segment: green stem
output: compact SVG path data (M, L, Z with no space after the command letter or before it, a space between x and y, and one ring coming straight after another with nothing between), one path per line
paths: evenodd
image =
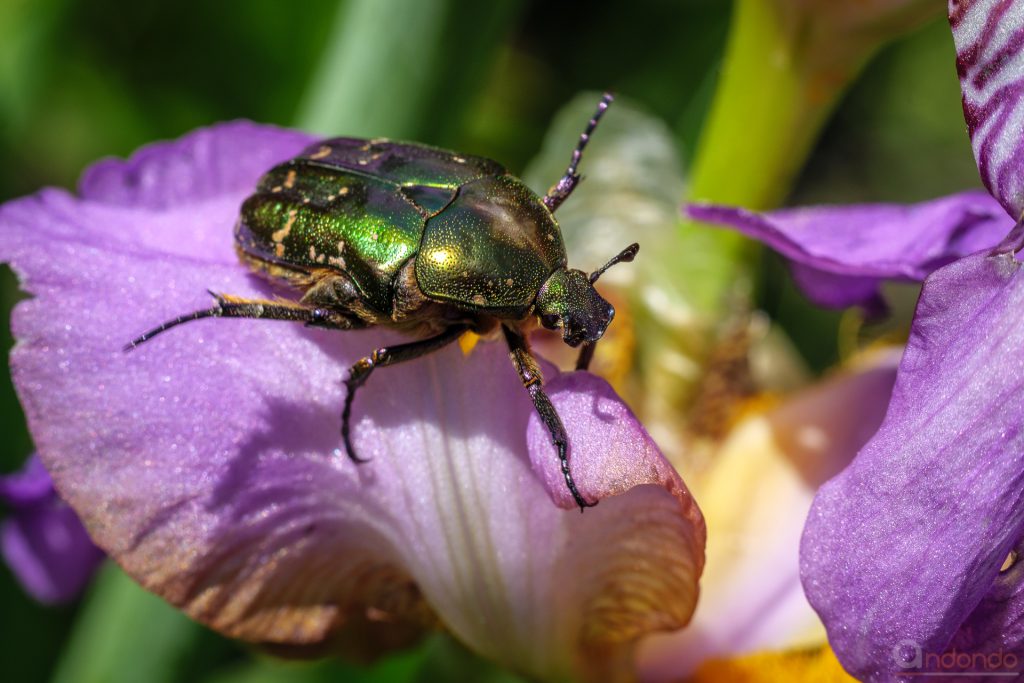
M831 12L838 8L821 3L817 9L793 0L736 0L722 70L691 168L688 199L734 205L760 210L775 207L784 200L839 96L884 38L864 33L852 36L842 29L845 17ZM678 252L699 255L685 270L685 277L690 284L688 300L698 315L701 330L689 347L683 346L678 329L653 327L647 387L656 387L663 404L652 409L655 423L668 423L698 405L715 405L716 383L665 382L667 362L662 362L659 348L673 348L699 366L710 366L715 349L745 324L760 263L757 244L730 230L683 221ZM708 424L715 424L714 413L709 411Z
M700 141L692 170L691 199L740 205L757 210L775 207L786 197L823 125L844 90L874 49L844 50L844 35L831 36L836 46L824 45L813 25L814 17L801 10L788 10L788 4L763 0L737 0L719 85Z
M688 200L737 205L756 210L772 209L785 199L824 125L843 91L887 37L884 32L844 32L835 17L787 0L736 0L721 74L692 165ZM701 303L712 310L731 309L748 297L757 265L757 245L735 232L685 223L681 231L690 248L707 255Z

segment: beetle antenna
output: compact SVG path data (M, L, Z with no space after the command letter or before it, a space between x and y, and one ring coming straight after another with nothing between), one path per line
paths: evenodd
M632 262L639 250L639 243L633 243L617 255L610 260L603 266L591 274L589 278L591 284L595 283L602 274L611 267L621 262Z
M602 97L595 113L582 134L574 151L569 165L564 175L548 192L542 200L546 207L553 213L571 194L580 180L577 170L584 149L587 145L602 116L614 99L614 94L610 92L605 92Z

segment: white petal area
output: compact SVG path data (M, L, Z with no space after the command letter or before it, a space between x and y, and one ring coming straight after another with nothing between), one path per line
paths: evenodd
M742 421L724 442L708 475L692 484L708 525L707 565L700 598L692 623L685 631L648 637L637 652L642 681L674 681L691 674L706 660L763 651L819 646L825 642L824 628L806 600L799 578L799 547L802 530L816 489L846 465L881 423L895 377L899 352L884 352L852 370L797 395L775 410Z

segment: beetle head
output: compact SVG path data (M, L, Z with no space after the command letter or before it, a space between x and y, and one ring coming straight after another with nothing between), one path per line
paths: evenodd
M538 292L535 309L542 325L548 329L562 329L564 342L573 348L585 342L595 342L602 337L615 314L614 308L596 291L593 284L607 268L619 262L633 260L639 245L633 244L589 276L580 270L560 268L551 275Z
M562 329L563 339L570 347L576 347L585 341L592 342L600 338L615 314L614 308L596 292L586 272L561 268L554 272L540 289L536 304L536 311L543 326L548 329Z

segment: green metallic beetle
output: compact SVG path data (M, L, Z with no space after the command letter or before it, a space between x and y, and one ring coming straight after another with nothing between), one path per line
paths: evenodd
M581 509L592 505L578 491L569 469L565 428L543 389L540 369L530 351L526 335L537 320L547 329L561 329L565 343L573 347L584 344L577 367L583 370L616 311L592 286L609 266L633 259L639 246L632 244L593 274L567 268L565 246L553 213L580 181L577 168L582 152L613 96L606 92L579 141L566 172L543 198L492 160L414 144L347 138L329 139L313 145L297 157L273 168L261 178L254 194L243 202L235 231L235 245L241 260L258 272L298 288L304 295L295 302L244 299L215 293L216 305L169 321L131 341L128 350L179 324L208 317L258 318L295 321L322 328L349 330L381 325L407 332L420 340L376 350L353 365L347 378L341 432L348 457L361 463L352 446L349 425L354 394L376 368L414 359L447 346L469 330L482 335L500 328L510 348L512 361L555 445L567 487Z

